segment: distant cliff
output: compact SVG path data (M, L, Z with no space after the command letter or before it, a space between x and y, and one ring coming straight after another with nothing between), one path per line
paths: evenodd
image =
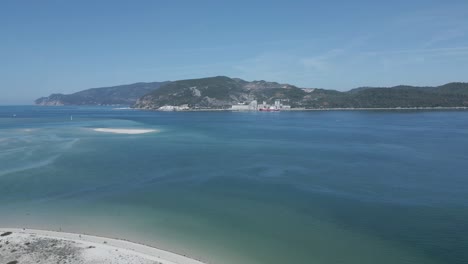
M168 82L151 82L149 83L138 83L126 85L122 85L110 87L96 88L89 89L71 94L53 94L47 97L43 97L34 101L38 105L46 105L50 106L65 105L133 105L140 97L157 89Z
M205 78L175 81L162 86L158 89L144 96L137 101L135 105L136 108L151 109L155 109L167 105L183 105L187 104L191 108L229 108L231 105L250 101L255 99L259 101L270 101L276 99L284 99L286 102L290 100L293 104L302 98L306 93L301 89L289 84L280 84L275 82L257 81L250 82L240 79L221 76Z

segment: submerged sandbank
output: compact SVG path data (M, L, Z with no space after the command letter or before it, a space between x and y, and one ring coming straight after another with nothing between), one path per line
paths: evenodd
M97 132L101 132L119 134L133 134L131 135L138 134L142 134L155 132L159 132L158 130L152 129L129 129L111 128L94 128L93 130Z
M203 264L203 262L167 251L144 245L122 240L80 234L30 229L22 229L0 228L0 263L7 263L17 261L17 263L39 263L64 262L74 264L107 263L119 264L136 263L183 264Z

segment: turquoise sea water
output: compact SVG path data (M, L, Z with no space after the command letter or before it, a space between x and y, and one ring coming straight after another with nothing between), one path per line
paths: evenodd
M217 264L292 263L360 263L468 263L468 111L377 111L242 113L218 112L149 112L96 107L60 107L0 106L0 226L29 227L91 233L142 242ZM124 135L95 132L91 128L152 128L161 132L139 135Z

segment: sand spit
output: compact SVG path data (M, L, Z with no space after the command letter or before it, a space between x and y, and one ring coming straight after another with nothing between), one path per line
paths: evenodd
M22 264L45 263L92 264L98 263L107 264L151 264L203 264L202 262L166 251L143 245L122 240L70 233L28 229L10 229L0 228L0 263Z
M157 130L151 129L126 129L108 128L94 128L93 130L97 132L101 132L119 134L129 134L133 135L138 134L143 134L147 133L158 132Z

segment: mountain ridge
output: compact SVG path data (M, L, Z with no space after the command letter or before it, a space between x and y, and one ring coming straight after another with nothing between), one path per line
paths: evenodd
M46 97L42 97L35 100L35 104L40 105L47 105L51 106L64 105L132 105L142 96L169 82L138 82L138 83L96 88L92 88L69 94L54 93Z
M293 92L306 93L299 88L295 86L287 84L282 84L275 82L268 82L263 80L250 82L237 78L231 78L224 76L217 76L205 78L180 80L172 82L163 86L159 89L148 94L139 99L134 106L137 108L150 109L156 109L164 106L171 105L175 106L182 105L187 105L192 108L216 108L225 109L234 104L245 103L253 100L266 101L271 101L273 97L280 99L289 100Z
M196 79L190 79L172 82L144 96L137 101L134 107L144 109L156 109L166 106L184 106L195 109L226 109L233 105L247 103L254 100L271 104L278 100L295 108L313 109L336 108L403 108L426 107L468 107L468 83L455 82L433 87L423 87L403 85L391 87L363 87L343 92L318 88L301 88L288 84L280 84L275 82L259 81L248 82L238 78L231 78L224 76Z
M248 81L238 78L231 78L224 76L216 76L196 79L189 79L167 82L138 83L126 85L89 89L69 95L55 94L36 100L36 104L45 105L63 105L70 104L83 105L87 104L96 105L112 104L129 105L135 108L144 109L158 109L165 106L184 106L189 109L228 109L231 105L247 103L254 100L261 102L274 103L277 99L294 108L314 109L331 108L379 108L436 107L468 107L468 83L460 82L453 82L438 86L417 86L401 85L390 87L361 87L345 91L341 91L318 88L302 88L289 84L284 84L262 80Z

